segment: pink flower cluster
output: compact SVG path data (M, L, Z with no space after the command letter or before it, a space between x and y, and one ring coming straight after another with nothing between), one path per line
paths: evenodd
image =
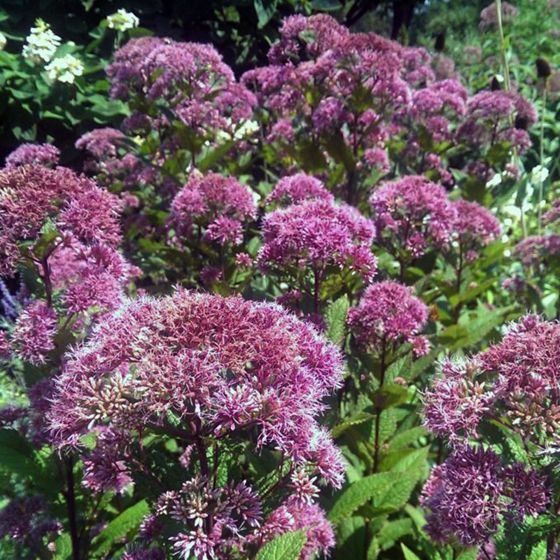
M372 284L366 290L360 301L358 306L351 309L348 314L348 324L355 333L358 342L365 347L374 351L378 354L387 352L399 345L408 342L412 344L414 352L417 356L426 354L430 345L425 337L418 336L418 332L422 330L428 318L428 310L421 300L413 296L410 288L395 282L385 281Z
M316 276L322 277L330 267L349 270L369 281L376 273L376 260L370 248L376 232L373 223L361 215L358 210L348 205L336 203L326 198L309 200L270 212L264 218L262 227L263 245L259 252L258 264L265 269L279 268L283 270L290 269L294 271L308 269L314 271Z
M30 268L42 282L44 300L36 300L27 305L17 318L11 337L3 336L10 349L22 359L36 365L44 365L54 347L54 339L58 326L59 313L66 317L66 326L82 327L88 319L84 314L74 323L69 322L88 310L89 318L112 309L119 305L131 276L136 272L115 248L121 243L120 222L121 202L116 196L97 186L94 182L63 167L50 168L36 164L5 168L0 171L0 212L2 219L0 226L0 273L7 275L13 274L21 266Z
M463 200L459 200L452 203L456 214L453 223L453 242L450 248L453 249L456 245L461 258L468 262L474 261L478 256L481 249L496 239L500 234L501 230L499 221L492 213L482 206L476 203Z
M497 532L503 518L513 518L519 521L528 515L536 515L546 510L548 494L544 479L535 471L525 469L520 463L508 468L503 466L498 455L489 449L465 447L456 450L444 463L435 467L423 490L421 502L430 512L427 517L426 530L434 540L445 543L458 541L465 546L485 544L491 536Z
M39 165L27 165L14 168L6 168L0 171L0 213L3 218L0 227L0 272L9 273L14 270L20 258L18 243L36 240L42 229L50 224L57 226L63 236L76 237L80 242L89 243L96 241L103 242L113 246L117 245L121 239L119 221L120 203L118 198L97 186L94 182L63 167L52 169Z
M128 121L129 128L145 128L147 124L167 125L165 116L152 110L144 111L147 105L164 100L177 118L189 127L200 132L216 128L233 129L252 115L255 98L247 89L235 81L234 74L211 45L175 42L170 39L144 37L130 41L115 53L114 62L106 70L112 84L112 96L122 99L131 99L137 112Z
M557 365L560 361L560 324L544 321L533 315L528 315L510 326L502 342L463 363L444 362L441 373L430 390L424 394L425 405L424 412L426 426L436 434L447 437L455 446L469 438L476 437L479 425L484 421L502 413L511 419L513 429L525 437L546 445L557 439L557 429L560 418L560 396L557 391L558 377Z
M286 176L279 180L272 191L268 196L266 200L268 204L276 203L281 206L285 206L302 202L313 199L320 200L333 201L334 197L325 187L323 183L318 179L301 172L293 175Z
M141 298L126 302L118 311L102 318L89 342L73 351L56 383L57 387L48 416L55 439L62 445L78 445L81 434L94 432L102 452L86 458L86 479L88 487L105 491L112 484L119 489L129 483L136 464L132 442L148 432L177 438L187 445L181 464L188 471L196 457L204 474L207 457L202 441L214 439L219 446L248 437L258 450L276 449L292 463L291 476L282 483L292 497L265 518L261 498L244 482L233 482L215 491L204 477L189 479L178 492L172 489L162 496L154 512L178 521L183 529L172 538L174 549L183 556L250 545L258 537L262 540L304 525L309 535L308 555L333 545L332 531L320 509L312 503L316 495L312 475L339 487L343 480L344 464L327 431L318 425L316 418L325 408L321 401L341 382L342 366L338 351L319 337L315 330L275 305L249 302L239 299L179 291L162 299ZM197 496L206 496L202 503Z
M55 146L48 144L38 144L24 143L6 157L5 164L5 168L12 168L29 164L38 164L50 167L56 166L59 162L60 152Z
M445 189L421 176L408 176L395 181L386 183L374 191L370 199L374 220L378 234L378 242L397 258L405 262L421 256L429 250L446 247L451 240L456 211L448 199Z
M491 146L498 142L508 142L522 153L530 147L531 143L527 130L537 121L537 114L535 108L518 93L499 90L495 91L482 91L470 98L467 104L467 113L464 121L457 130L457 139L473 146L487 145ZM510 123L514 121L514 127Z
M180 190L172 201L170 222L180 236L192 235L194 231L206 240L214 241L221 245L230 244L237 245L242 241L242 223L256 217L256 207L251 191L232 177L228 177L214 173L203 175L197 172L193 172L187 184Z
M540 236L530 236L525 238L516 245L513 252L513 256L521 261L525 268L533 267L540 268L543 264L549 260L560 256L560 235L554 234L548 234Z

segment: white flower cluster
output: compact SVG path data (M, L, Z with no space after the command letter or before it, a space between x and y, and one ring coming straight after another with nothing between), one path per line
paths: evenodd
M7 39L6 36L1 33L0 34L0 51L2 51L5 47L7 43Z
M74 82L75 77L83 75L84 67L81 60L71 54L67 54L67 55L53 59L45 68L46 69L49 80L53 81L57 81L70 84Z
M35 64L46 63L52 60L55 53L61 42L61 38L52 32L50 26L41 19L35 20L35 27L31 28L30 34L26 39L26 44L24 45L22 53L25 59Z
M139 19L133 12L128 12L124 9L119 9L116 13L112 14L107 17L107 22L108 28L123 32L127 30L132 29L139 26Z

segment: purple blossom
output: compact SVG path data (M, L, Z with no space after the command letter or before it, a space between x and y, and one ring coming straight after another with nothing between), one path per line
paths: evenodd
M324 274L329 266L353 269L367 281L374 276L376 268L376 260L370 249L375 232L373 224L352 207L344 204L339 205L327 200L310 200L268 213L263 220L262 232L264 244L258 254L258 264L264 268L277 268L281 270L287 267L294 267L301 269L309 268L320 275Z
M548 234L540 236L530 236L525 238L516 245L513 251L513 256L521 261L524 267L528 268L533 267L540 267L547 259L557 257L560 253L560 235L552 234Z
M51 169L36 165L28 165L0 171L0 212L2 219L0 226L0 272L9 273L14 271L20 258L18 243L36 239L40 234L41 229L50 222L57 223L62 235L75 236L87 243L104 242L115 246L121 239L119 222L120 202L117 197L101 189L91 180L75 174L70 170L62 167Z
M355 333L357 339L360 344L379 353L389 348L406 342L415 343L419 338L418 333L425 325L428 315L427 307L417 298L413 296L409 287L390 281L371 284L366 290L357 307L351 308L348 314L348 324ZM423 349L421 344L416 348Z
M171 205L171 215L170 222L182 236L192 234L194 224L199 228L206 228L206 235L208 239L216 241L221 244L228 243L238 244L241 240L242 232L242 222L247 221L255 217L256 213L255 203L251 191L232 177L227 177L213 173L202 175L198 173L193 173L188 182L175 197Z
M534 515L545 511L548 502L547 491L542 478L534 471L526 471L520 464L508 469L503 467L498 456L493 451L480 448L463 447L454 451L444 463L435 467L423 490L421 502L430 512L427 517L426 530L434 540L448 543L457 540L462 544L468 546L485 544L497 531L503 518L513 516L521 521L525 515Z
M472 261L476 259L481 248L485 247L499 236L501 231L500 224L496 217L483 207L476 203L463 200L459 200L453 203L456 214L453 224L453 231L454 241L458 244L458 249L463 258L468 261Z
M12 339L12 347L17 354L23 359L35 365L43 365L47 360L48 354L55 348L54 337L56 330L57 317L55 311L42 301L34 301L27 306L19 316L15 324Z
M121 428L133 439L135 431L161 425L167 413L197 420L204 434L226 436L241 433L246 425L254 426L258 434L257 447L274 445L298 463L316 465L324 478L339 485L344 467L328 435L320 431L315 418L324 408L320 401L340 383L341 365L339 353L320 338L312 327L301 322L277 306L179 291L172 296L158 300L146 298L126 302L121 309L101 321L89 343L69 356L64 371L57 381L57 389L49 416L54 434L60 442L73 442L78 435L104 426Z
M495 398L492 389L484 383L479 364L475 361L466 361L462 362L446 360L442 363L440 373L436 378L431 387L423 394L424 410L424 422L427 428L434 434L448 438L453 445L460 444L467 438L478 437L478 427L483 417L491 411Z
M26 143L20 145L17 149L12 152L6 157L5 164L6 168L14 168L24 165L33 164L42 165L48 167L54 167L59 163L60 152L55 146L47 144L36 144Z
M445 189L423 177L417 176L410 176L391 182L385 183L372 194L370 201L378 234L378 242L385 247L395 256L406 261L422 256L429 249L447 247L452 235L455 210L448 199Z
M304 173L297 173L297 174L284 177L280 179L265 201L269 204L274 203L284 206L313 199L332 201L335 198L328 191L320 180Z

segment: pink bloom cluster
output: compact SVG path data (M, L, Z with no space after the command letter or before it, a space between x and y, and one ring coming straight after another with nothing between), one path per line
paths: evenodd
M188 444L180 464L189 471L197 456L203 477L190 479L180 490L163 494L154 513L172 518L184 528L172 538L176 552L184 556L250 545L257 536L262 539L303 526L302 519L313 521L305 529L316 538L309 541L309 554L332 545L332 532L322 513L313 503L316 493L311 476L319 477L338 487L343 482L344 464L327 431L319 426L315 417L325 410L321 400L340 384L342 368L339 352L320 338L314 329L275 305L254 303L235 298L196 294L181 290L163 299L140 298L126 302L118 311L101 319L90 340L71 354L59 379L48 418L57 441L63 445L78 445L80 436L91 431L97 435L97 447L86 459L86 483L90 489L106 490L110 486L120 491L130 480L134 467L132 442L149 431L174 437ZM205 478L206 449L199 449L203 440L214 438L220 447L248 436L257 449L278 449L298 473L303 468L306 474L286 480L283 486L293 494L279 511L265 518L261 498L244 482L233 482L215 491ZM280 513L289 520L278 526L273 523ZM198 494L206 497L202 507Z
M511 419L513 429L525 436L545 444L557 438L557 430L560 417L560 397L556 388L559 382L558 365L560 361L560 324L544 321L533 315L528 315L510 326L502 342L479 354L462 364L444 362L441 373L431 389L425 393L425 423L429 430L446 437L456 446L470 437L477 437L477 429L482 421L503 413Z
M6 168L12 168L29 164L38 164L50 167L56 166L59 162L60 152L55 146L47 144L39 144L23 143L6 157L5 164Z
M548 234L540 236L531 236L527 237L518 243L514 249L513 253L514 257L520 260L524 267L539 267L552 258L560 257L560 235L554 234Z
M46 500L41 496L36 495L24 498L17 498L12 500L0 510L0 538L8 537L17 541L23 542L32 549L38 546L46 535L53 540L62 532L62 524L50 516L47 511Z
M498 15L496 2L493 2L480 12L480 29L484 31L485 30L491 29L496 27L498 22ZM502 21L505 23L509 22L516 18L518 14L518 9L510 3L505 1L501 3L501 12Z
M313 199L319 200L334 201L333 195L328 191L320 180L304 173L298 173L296 174L284 177L278 181L273 190L268 196L266 200L269 204L276 203L281 206L288 206L288 205L302 202Z
M258 264L266 269L279 267L284 270L288 267L302 270L309 269L319 276L324 275L329 267L352 270L369 282L376 272L376 260L371 251L375 230L373 223L361 215L358 210L348 205L335 203L331 200L325 199L312 199L271 212L264 217L262 228L263 244L258 256Z
M527 130L537 121L537 113L533 106L516 92L497 91L482 91L470 98L467 104L467 114L464 121L457 130L457 136L459 140L468 144L477 146L482 145L491 145L503 141L509 143L521 152L525 151L530 147L531 143ZM510 125L513 120L514 126Z
M56 312L44 302L37 300L29 304L18 317L14 327L11 343L13 348L18 355L25 360L35 365L40 365L45 363L47 354L55 349L54 338L56 333L57 317Z
M378 242L397 258L408 261L421 256L430 249L446 247L451 240L456 211L448 199L445 189L421 176L408 176L395 181L386 183L374 191L370 199L374 220L378 234Z
M50 168L36 164L6 168L0 171L0 212L2 219L0 226L0 273L8 275L13 274L20 265L31 266L43 284L45 301L36 300L26 306L17 319L9 344L16 355L35 365L43 365L54 348L54 338L58 325L58 311L67 315L66 327L73 315L89 311L91 316L114 308L119 305L129 280L135 271L115 248L121 242L120 221L121 202L116 196L97 186L94 182L63 167ZM86 318L84 314L74 326L79 327Z
M471 262L476 259L481 249L497 238L500 234L501 230L499 221L492 213L482 206L476 203L463 200L459 200L453 203L456 214L453 223L453 234L454 242L451 246L452 249L457 244L459 253L464 260Z
M412 295L410 288L395 282L385 281L370 285L362 297L358 306L351 309L348 314L348 324L356 334L357 341L362 345L378 353L382 353L406 342L412 343L415 355L425 355L430 347L425 337L417 336L419 331L424 327L428 317L428 310L421 300Z
M166 117L153 111L144 112L145 106L164 99L177 118L189 127L201 132L214 128L233 129L244 120L250 118L255 102L254 96L244 87L235 81L234 74L211 45L175 42L170 39L144 37L130 41L116 52L113 63L106 69L112 84L111 92L114 97L132 100L137 113L128 121L128 128L145 128L148 123L162 125L166 124Z
M97 241L116 246L121 240L119 221L120 203L118 198L97 186L94 182L63 167L52 169L39 165L27 165L14 168L6 168L0 171L0 213L3 219L0 225L0 273L10 273L14 270L20 258L18 243L35 240L39 236L42 229L50 224L57 225L62 236L72 236L85 243Z
M520 520L527 515L536 515L546 510L548 494L544 479L534 470L527 471L522 465L518 464L508 468L503 466L499 457L493 451L480 448L463 447L458 449L442 464L435 467L423 490L421 502L430 512L427 517L426 530L434 540L448 543L457 541L466 546L485 544L491 536L497 532L502 519L509 518Z
M192 234L195 228L200 235L204 229L204 238L222 245L229 244L238 245L242 239L242 222L255 218L256 214L256 207L251 191L232 177L228 177L214 173L203 175L197 172L193 172L187 184L180 190L172 201L170 222L176 230L179 235L186 236Z

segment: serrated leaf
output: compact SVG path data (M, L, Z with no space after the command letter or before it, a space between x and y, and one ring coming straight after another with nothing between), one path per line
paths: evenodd
M118 541L125 538L136 531L145 517L150 511L147 501L143 500L125 510L109 523L105 529L93 540L92 544L94 548L93 552L95 556L99 557L107 554Z
M354 415L347 418L342 422L332 428L331 433L334 438L337 438L349 428L353 426L358 425L373 419L375 417L373 414L364 412L363 411L357 413Z
M330 304L325 315L325 319L327 326L327 338L336 345L340 345L344 341L346 320L349 307L349 302L348 297L345 295Z
M263 546L256 556L256 560L298 560L306 540L304 530L282 534Z
M405 545L406 544L401 543L401 547L405 560L420 560L420 557L419 557Z

